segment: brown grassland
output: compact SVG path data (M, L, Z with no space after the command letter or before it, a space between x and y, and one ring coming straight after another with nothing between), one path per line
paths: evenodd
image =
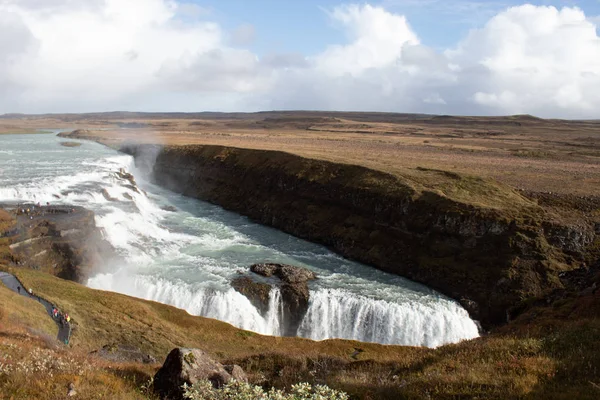
M281 112L276 113L205 115L120 114L62 115L6 119L0 119L0 132L27 131L46 128L85 129L84 137L93 137L107 144L115 145L127 141L164 144L211 144L236 147L285 151L307 157L360 165L406 177L431 187L437 187L440 179L423 170L441 170L493 179L519 189L537 192L551 192L584 195L600 193L600 121L579 121L545 120L529 116L497 117L419 117L397 114Z
M35 288L37 293L54 302L73 316L74 336L69 347L58 346L52 338L56 330L41 306L0 287L0 392L4 398L27 398L50 399L62 397L69 382L75 382L81 398L110 398L134 399L148 397L147 384L159 365L119 364L96 357L90 352L108 344L123 343L136 346L162 360L170 349L179 346L203 348L220 361L237 363L245 368L254 383L282 387L301 381L323 383L348 392L355 398L379 399L418 398L505 398L592 399L600 396L600 322L597 317L600 310L599 295L568 301L558 306L533 310L545 324L529 324L527 315L500 331L478 339L434 349L379 345L340 340L313 342L305 339L268 337L237 329L222 322L194 316L176 308L109 292L98 291L39 272L22 269L12 269L25 285Z
M433 349L381 345L339 340L316 342L304 339L267 337L238 329L218 321L192 316L179 309L114 293L94 290L38 272L24 269L12 269L25 285L35 288L37 292L71 314L75 325L73 340L68 348L56 345L50 337L56 330L41 306L30 300L24 299L2 287L0 293L2 322L0 326L0 392L7 398L28 398L51 399L61 397L69 382L75 382L82 398L112 398L135 399L151 395L144 389L159 365L115 364L101 359L89 353L107 344L124 343L136 346L162 360L170 349L179 346L203 348L220 361L237 363L245 368L254 383L284 387L300 381L323 383L348 392L355 398L389 399L406 398L507 398L592 399L600 396L600 322L597 317L600 306L598 295L566 302L558 307L534 309L545 322L541 328L527 322L528 315L499 332L475 340Z
M70 346L57 346L50 337L57 331L42 308L0 286L0 398L63 398L69 381L75 383L81 399L96 398L122 399L153 398L146 386L160 364L116 364L90 353L106 345L121 343L135 346L162 361L171 348L181 346L201 348L221 361L238 363L247 371L253 383L281 388L300 381L323 383L362 399L445 399L464 398L595 399L600 397L600 293L568 296L552 304L540 304L503 327L477 339L434 349L379 345L340 340L317 342L303 339L267 337L235 328L222 322L194 316L176 308L109 292L97 291L32 270L3 266L18 276L24 284L71 314L75 328ZM165 144L214 144L247 148L281 150L309 157L360 165L391 173L423 186L467 197L474 193L469 189L462 195L445 173L480 177L497 185L515 187L527 193L557 193L578 199L598 196L600 189L600 123L547 120L526 116L487 118L404 116L391 114L331 113L198 114L185 116L122 114L105 114L0 118L0 132L11 133L47 128L86 129L78 135L114 146L130 141ZM563 218L587 218L585 209L573 210L560 204L545 204ZM514 201L535 204L538 200L534 198L504 198L506 208ZM0 240L0 256L10 263L7 242ZM10 217L0 215L1 231L11 229Z

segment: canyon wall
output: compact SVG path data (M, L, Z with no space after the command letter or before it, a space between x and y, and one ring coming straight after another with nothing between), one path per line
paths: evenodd
M287 153L216 146L169 146L162 148L148 145L136 146L128 145L121 150L134 156L138 165L150 169L155 183L181 194L213 203L304 239L325 245L344 256L427 285L457 300L486 327L502 324L528 302L561 288L559 273L577 268L584 262L590 248L599 244L594 229L568 227L551 220L543 209L511 189L489 182L441 171L427 171L468 193L457 200L435 189L429 189L412 181L362 167L305 158ZM480 204L479 196L487 192L513 200L514 205L498 207ZM474 193L469 201L469 190Z

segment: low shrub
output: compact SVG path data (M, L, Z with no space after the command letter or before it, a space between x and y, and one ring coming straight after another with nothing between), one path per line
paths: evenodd
M288 393L273 388L266 393L262 387L236 381L232 381L220 389L215 389L209 380L198 382L191 386L184 385L184 397L191 400L348 400L349 396L343 392L337 391L326 386L320 385L315 385L314 387L307 383L300 383L292 386L291 391Z

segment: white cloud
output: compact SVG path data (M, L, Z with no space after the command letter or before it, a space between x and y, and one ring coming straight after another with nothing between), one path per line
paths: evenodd
M211 15L211 10L207 8L199 6L198 4L192 3L187 3L177 3L176 11L179 16L186 18L197 19L201 17Z
M151 105L175 110L178 105L166 102L162 106L151 97L167 99L171 91L178 92L187 75L196 78L192 90L218 90L217 83L225 79L221 87L227 90L244 89L248 84L233 84L227 73L236 75L241 71L233 64L238 63L246 65L249 58L244 50L239 53L223 45L223 33L217 24L199 21L193 22L178 20L178 4L172 1L160 0L91 0L87 1L53 0L48 2L0 0L0 38L8 38L0 41L0 81L8 80L14 84L0 88L0 111L26 111L27 112L104 110L128 108L143 109ZM182 109L192 109L194 102L182 105ZM222 68L215 68L214 61L227 64ZM186 74L174 77L169 72ZM208 104L202 99L197 105ZM131 99L137 99L139 103L133 104ZM186 67L197 68L190 72ZM213 82L209 86L201 82Z
M473 99L476 103L496 112L528 112L546 115L554 114L580 116L591 115L600 104L600 42L594 26L578 8L557 9L553 7L540 7L527 5L512 8L494 17L481 29L473 31L455 50L446 53L453 62L466 68L479 65L483 72L475 75Z
M598 117L600 106L600 41L593 20L577 8L538 7L530 5L511 8L497 14L455 46L442 53L423 45L405 17L371 5L343 5L328 11L329 18L347 35L347 43L325 45L321 53L306 56L292 51L260 57L243 48L255 34L254 26L244 26L230 34L215 23L204 20L211 15L206 10L170 0L0 0L0 112L46 112L108 110L114 109L188 111L196 110L321 109L477 114L530 113L542 116L579 117Z
M422 45L403 18L392 14L381 8L363 7L342 8L331 14L351 36L350 44L331 47L315 58L314 67L292 76L286 76L275 97L288 108L310 108L310 103L320 108L470 114L500 114L529 113L549 117L597 117L600 106L600 42L594 25L579 8L540 7L525 5L508 9L492 18L481 28L473 31L453 49L440 53ZM323 75L334 75L337 79L323 79ZM375 56L365 48L376 49Z
M379 7L351 5L336 8L330 13L331 17L341 25L351 39L351 43L344 45L335 45L328 48L321 54L315 58L317 68L327 74L337 76L348 74L355 76L360 74L366 70L385 67L398 61L401 56L404 45L409 44L418 44L418 39L416 35L411 29L404 16L392 14Z

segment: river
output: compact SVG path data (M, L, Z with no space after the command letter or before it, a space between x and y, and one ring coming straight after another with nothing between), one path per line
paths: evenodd
M112 291L176 306L192 314L218 319L244 329L270 335L281 335L282 329L279 315L278 292L274 291L269 312L261 315L248 299L231 288L230 281L254 262L275 262L303 266L316 272L319 278L309 284L311 298L308 311L299 329L300 336L317 340L341 338L380 343L435 347L479 336L477 326L459 304L424 286L355 262L349 261L323 247L255 223L244 217L208 203L184 197L151 184L134 165L133 158L96 143L82 141L81 147L64 147L59 144L64 140L52 134L30 134L26 135L0 135L0 201L26 201L81 205L95 212L97 225L104 230L105 237L126 260L120 265L104 265L86 284L92 288ZM127 186L115 174L121 168L133 174L142 192ZM103 189L119 201L108 201L102 193ZM177 211L166 211L170 207Z

